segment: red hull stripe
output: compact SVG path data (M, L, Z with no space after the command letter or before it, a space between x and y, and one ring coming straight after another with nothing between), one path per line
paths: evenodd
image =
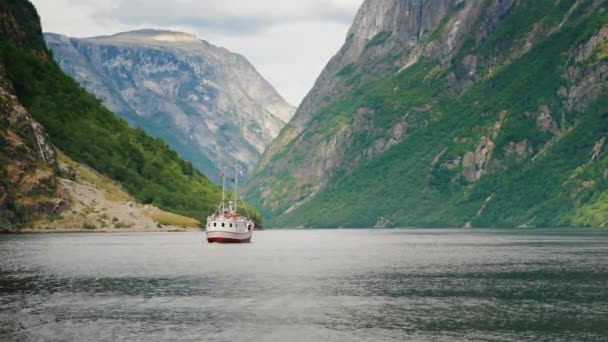
M207 239L209 243L250 243L251 241L251 237L250 237L246 239L236 239L220 237L209 237Z

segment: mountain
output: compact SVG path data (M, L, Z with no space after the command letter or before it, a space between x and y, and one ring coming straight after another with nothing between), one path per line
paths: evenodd
M102 106L99 100L88 93L54 63L45 46L36 9L28 0L0 0L0 228L28 226L37 220L48 219L52 228L62 228L64 218L72 217L92 228L112 224L116 227L124 227L120 215L111 218L111 210L115 209L139 224L145 224L135 219L141 214L161 225L171 221L180 221L190 225L194 220L157 210L154 206L176 213L203 220L212 212L221 194L221 190L193 167L192 163L184 161L161 140L149 137L142 130L129 128L127 123Z
M14 96L12 86L8 80L3 66L0 65L0 227L26 220L31 220L43 215L52 215L60 213L68 207L68 199L59 192L58 181L59 166L56 157L55 151L49 143L48 137L43 127L33 119Z
M3 59L0 65L0 227L38 218L41 215L53 215L64 211L68 206L68 198L62 195L59 188L58 181L60 171L55 151L44 128L32 118L15 95L14 87L8 78ZM40 26L33 24L22 30L17 20L21 18L33 22L37 19L31 5L19 7L0 1L0 35L2 39L2 49L7 44L20 47L31 46L42 49L41 41L31 40L32 32L40 31Z
M365 0L342 47L328 64L290 123L266 151L247 186L249 200L263 210L271 225L317 227L472 226L476 227L513 226L608 226L608 156L604 153L608 128L608 8L606 1L592 0L551 1L497 0Z
M49 33L45 34L46 41L60 67L90 92L98 97L111 110L128 121L132 127L138 127L152 135L163 139L184 158L190 161L208 176L217 180L219 166L239 164L249 170L255 165L265 148L277 135L295 111L243 56L215 46L192 35L179 32L151 30L141 30L108 36L80 39Z

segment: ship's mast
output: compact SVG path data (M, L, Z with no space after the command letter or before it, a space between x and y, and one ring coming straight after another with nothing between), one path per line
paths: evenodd
M222 214L225 210L225 175L223 167L221 167L222 185L222 197L221 208Z
M238 167L239 167L236 163L235 166L235 172L234 195L234 212L237 213L238 205Z

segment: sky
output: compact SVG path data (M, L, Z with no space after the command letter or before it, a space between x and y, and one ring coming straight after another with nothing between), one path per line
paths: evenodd
M362 0L150 0L32 0L40 15L44 31L62 34L73 37L90 37L146 28L167 29L192 33L213 44L244 55L268 81L274 85L287 101L297 106L312 87L316 79L328 61L340 48L344 42L351 23Z

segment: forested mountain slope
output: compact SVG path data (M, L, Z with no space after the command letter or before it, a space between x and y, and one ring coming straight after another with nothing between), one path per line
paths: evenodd
M120 119L101 105L99 100L89 94L59 68L48 54L42 35L39 18L33 5L27 0L0 0L0 57L5 73L1 78L2 90L2 116L0 122L0 158L3 162L0 169L0 206L5 222L11 223L27 221L35 217L27 205L27 196L37 200L47 195L52 203L63 196L56 193L56 177L62 174L57 166L52 144L60 149L73 160L87 165L104 175L119 183L139 202L153 204L163 209L201 219L211 212L220 195L220 189L194 168L191 163L184 161L161 140L149 137L141 130L129 128L126 121ZM41 183L48 186L26 194L23 184L34 175L44 173L50 181ZM55 209L43 210L39 214L51 214L60 212L66 206L59 203ZM23 115L15 116L15 112Z
M343 47L329 63L290 123L267 151L248 186L248 197L277 226L347 227L376 226L603 226L608 224L608 161L605 148L608 125L608 99L606 92L608 69L608 7L605 1L591 0L428 0L368 0L362 5Z

